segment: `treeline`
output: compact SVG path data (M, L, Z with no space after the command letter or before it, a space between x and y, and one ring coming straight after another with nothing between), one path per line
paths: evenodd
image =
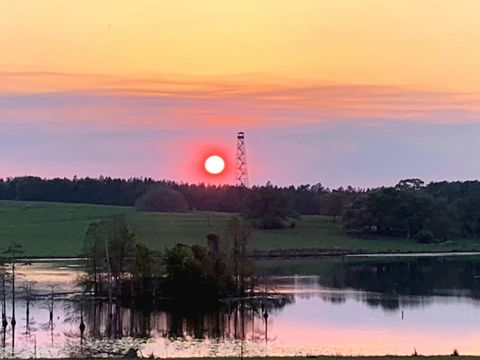
M228 212L242 212L244 198L253 191L258 190L257 186L251 189L228 185L218 186L202 184L191 184L162 180L158 181L150 178L115 179L107 177L93 178L77 178L69 179L65 178L45 179L29 176L0 179L0 200L47 201L56 202L132 206L144 195L149 192L161 192L170 199L176 196L157 189L168 189L180 192L184 200L176 198L175 203L182 202L180 209ZM278 187L268 184L264 187L274 189L275 193L285 198L288 205L292 210L301 215L312 214L318 214L320 210L319 195L328 191L321 184L284 187ZM143 202L149 202L144 197ZM165 211L170 210L167 205ZM143 204L138 204L140 208Z
M400 182L394 187L384 187L368 191L362 194L356 194L343 209L343 219L345 228L352 234L360 235L371 234L386 236L415 238L420 242L430 242L443 241L456 238L480 237L480 182L476 181L456 182L438 182L425 185L421 179L407 179Z

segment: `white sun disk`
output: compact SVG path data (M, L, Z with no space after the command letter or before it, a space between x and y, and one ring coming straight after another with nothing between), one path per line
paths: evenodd
M224 169L225 167L225 163L223 159L220 156L216 155L212 155L206 159L204 166L207 172L211 173L212 174L217 174L221 173Z

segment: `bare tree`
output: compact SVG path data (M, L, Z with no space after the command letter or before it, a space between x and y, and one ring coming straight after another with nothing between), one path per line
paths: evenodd
M12 297L12 317L11 321L12 327L15 327L16 321L15 311L16 291L15 285L16 277L16 273L18 266L17 262L20 255L24 253L22 246L18 243L12 241L10 245L3 252L7 255L7 262L9 267L11 279Z
M227 226L227 239L229 240L231 248L230 251L233 269L233 274L237 289L241 290L242 292L247 288L246 284L246 280L251 274L251 267L248 260L247 248L251 233L250 228L239 216L232 217Z

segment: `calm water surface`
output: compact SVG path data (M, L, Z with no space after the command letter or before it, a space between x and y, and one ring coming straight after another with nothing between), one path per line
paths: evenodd
M160 357L223 356L255 356L332 354L355 355L412 354L415 348L419 354L450 354L455 348L462 354L480 354L480 256L457 257L344 258L288 261L284 260L264 261L257 264L256 270L260 277L260 288L285 297L274 296L264 301L268 306L268 318L264 317L259 308L249 304L208 314L188 314L189 310L143 312L119 307L117 331L110 337L106 336L108 324L105 307L91 301L78 302L73 294L79 291L75 284L81 270L80 261L42 261L22 268L18 286L19 292L16 309L17 324L14 333L10 325L1 336L0 357L54 357L87 354L117 354L139 345L144 356L152 354ZM22 288L26 281L33 282L34 294L28 327L26 323L26 303ZM55 296L53 304L53 318L50 322L51 286L60 294ZM84 336L79 331L81 315L86 325ZM8 302L8 316L12 305Z

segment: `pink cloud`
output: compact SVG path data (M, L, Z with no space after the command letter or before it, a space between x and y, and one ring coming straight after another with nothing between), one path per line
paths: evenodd
M11 73L1 72L0 77L0 121L19 123L50 123L74 126L79 123L88 124L95 128L178 128L232 126L253 127L271 125L313 124L342 120L418 120L440 123L478 122L480 118L480 94L440 92L385 86L336 84L299 84L283 79L270 79L262 82L256 81L252 76L227 78L223 77L191 78L170 76L126 77L56 73Z

